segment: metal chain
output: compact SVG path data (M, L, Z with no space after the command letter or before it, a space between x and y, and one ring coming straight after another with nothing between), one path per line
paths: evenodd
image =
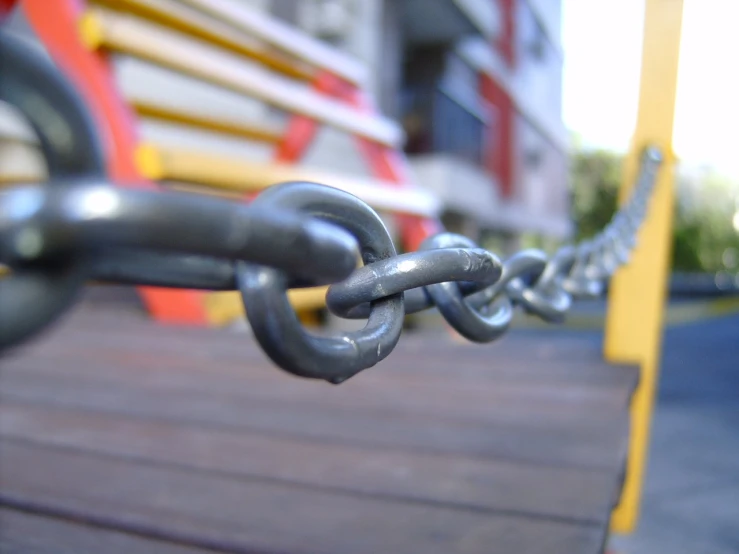
M298 375L338 383L387 357L400 339L404 315L435 307L460 334L475 342L489 342L503 335L510 325L516 306L549 322L562 322L574 298L601 295L605 280L628 259L645 214L661 156L655 148L646 149L632 197L600 235L577 246L566 246L550 257L538 250L524 250L503 261L465 237L444 232L425 241L418 252L399 255L380 217L362 201L337 189L311 183L285 183L266 190L249 206L212 198L115 186L105 183L105 160L93 120L75 89L45 58L9 34L0 31L0 46L4 61L0 99L16 107L36 131L50 177L46 185L5 188L0 193L0 262L11 270L0 278L0 352L34 337L71 307L87 280L206 290L240 290L251 326L262 348L279 367ZM289 288L328 284L327 309L340 317L368 319L363 330L328 337L309 334L301 325L285 294Z
M296 375L339 383L386 358L399 341L405 315L435 307L455 330L471 341L483 343L497 339L509 329L516 306L549 322L562 322L574 298L598 296L603 290L605 280L627 261L645 216L661 158L658 149L646 148L632 196L599 235L577 246L565 246L549 257L543 250L522 250L503 261L465 236L445 232L428 238L416 252L397 255L392 239L378 214L358 198L337 189L314 183L283 183L266 190L249 205L179 193L162 193L116 187L100 182L56 182L51 186L12 187L0 192L0 261L12 270L0 282L0 351L35 335L70 306L87 280L213 290L240 290L251 327L259 344L278 367ZM315 336L304 329L287 298L287 289L328 284L327 308L338 317L368 319L363 329L329 336Z

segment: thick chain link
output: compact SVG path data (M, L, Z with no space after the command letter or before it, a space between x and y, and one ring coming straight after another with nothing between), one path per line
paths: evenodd
M630 259L662 159L658 150L650 147L644 153L637 181L630 198L601 233L580 245L563 247L551 256L540 250L526 249L502 260L464 236L445 232L428 238L417 252L398 255L388 232L378 214L358 198L337 189L313 183L285 183L269 188L249 206L212 198L120 188L97 182L57 182L52 186L28 186L5 189L0 195L0 262L12 269L0 282L0 351L28 339L67 309L86 280L213 290L240 290L251 327L260 346L279 367L296 375L339 383L386 358L399 341L405 315L434 307L455 330L471 341L483 343L497 339L509 329L516 306L548 322L562 322L575 298L601 295L605 280ZM329 336L315 336L304 329L286 296L289 288L329 284L326 308L339 317L368 319L363 329Z

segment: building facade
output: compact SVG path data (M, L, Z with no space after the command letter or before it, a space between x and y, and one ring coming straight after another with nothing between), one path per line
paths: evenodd
M272 9L278 15L365 61L373 69L371 87L383 112L402 121L407 135L406 149L419 184L432 189L445 201L447 225L469 233L495 232L515 236L528 232L561 239L570 234L567 135L562 119L562 90L561 1L555 0L272 0Z
M560 43L560 0L235 0L283 20L363 61L371 69L369 86L379 110L403 123L406 136L405 148L416 183L432 190L444 202L446 227L470 235L516 237L528 232L561 239L570 232L566 134L561 118L562 54ZM212 113L238 120L284 122L284 115L260 102L205 85L187 77L129 58L115 65L127 97L174 105L184 110L207 106ZM269 160L272 152L263 145L248 145L147 121L141 128L142 139L214 152L229 152L256 160ZM362 156L340 131L323 128L301 164L342 173L367 173ZM18 12L10 24L20 32L31 35Z

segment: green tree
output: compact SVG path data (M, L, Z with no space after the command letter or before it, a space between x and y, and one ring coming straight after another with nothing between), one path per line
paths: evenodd
M673 266L675 270L690 271L715 272L725 270L736 271L739 248L739 235L734 226L734 219L737 208L735 187L730 180L714 171L707 170L693 175L679 174L677 182L678 192L678 199L674 223L673 246Z
M618 190L621 180L621 170L622 158L612 152L600 151L578 151L571 156L570 177L573 217L576 228L576 237L578 241L593 236L606 226L611 219L618 205Z
M694 218L686 214L680 208L676 214L673 233L672 256L672 266L674 270L690 272L703 270L703 266L699 255L701 240L701 223Z
M739 208L737 187L723 176L711 171L704 171L690 175L679 173L677 182L678 200L673 224L672 263L673 269L681 271L713 272L727 270L734 272L739 270L739 234L734 226L735 213ZM610 221L618 206L618 191L621 181L623 158L619 155L605 151L578 151L571 155L570 176L573 218L575 222L577 240L583 240L596 234Z

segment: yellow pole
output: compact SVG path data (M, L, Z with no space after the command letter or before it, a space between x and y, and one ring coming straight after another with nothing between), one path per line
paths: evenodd
M664 162L659 171L647 218L638 238L638 245L629 264L615 275L610 288L606 321L604 352L608 361L640 364L641 370L640 383L632 401L630 445L626 479L620 501L612 516L612 531L619 533L628 533L634 530L638 519L642 486L648 448L650 425L658 377L662 332L663 314L669 268L673 206L674 157L671 146L676 93L683 5L683 0L645 0L644 37L638 118L629 154L624 165L624 183L621 190L621 202L626 199L637 172L641 150L650 143L663 150Z

